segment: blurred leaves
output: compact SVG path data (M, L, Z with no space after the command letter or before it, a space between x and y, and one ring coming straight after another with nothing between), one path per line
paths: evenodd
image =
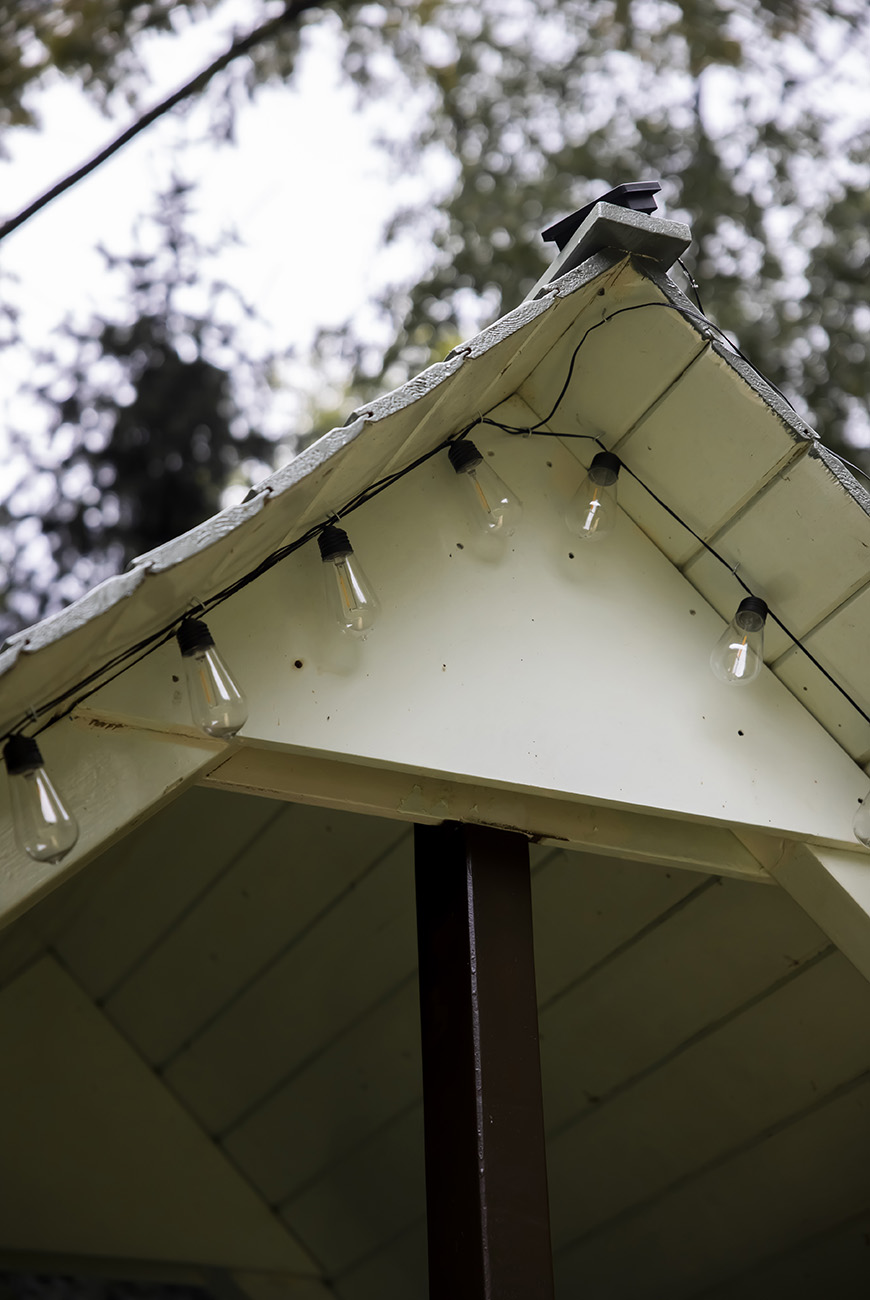
M203 277L203 261L220 250L204 250L188 232L190 189L177 180L158 201L158 210L140 238L152 248L125 258L103 252L109 273L124 280L126 309L114 317L65 322L58 332L57 347L40 355L31 391L48 415L45 434L11 433L18 480L3 504L8 528L21 539L8 568L6 634L16 618L32 619L78 595L95 581L122 568L134 556L159 545L217 512L228 480L249 484L269 471L275 445L251 423L269 399L270 357L252 361L235 342L239 321L251 312L229 285ZM38 538L31 529L34 518L41 520Z

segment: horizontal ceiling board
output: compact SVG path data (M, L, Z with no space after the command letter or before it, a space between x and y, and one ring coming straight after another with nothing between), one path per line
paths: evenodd
M197 1263L219 1267L260 1267L312 1275L318 1272L311 1260L138 1057L54 961L46 957L0 995L0 1034L8 1061L16 1063L0 1079L0 1129L4 1174L0 1190L0 1246L10 1249Z
M870 517L817 458L807 456L789 466L748 504L738 517L713 539L714 547L796 635L803 636L864 585L870 577ZM831 529L832 518L837 517L837 528Z
M758 491L759 486L797 454L801 443L797 433L767 407L761 396L736 376L730 365L711 348L698 357L656 407L615 447L621 459L697 532L706 537L714 533Z
M870 1213L865 1209L840 1224L799 1240L782 1252L751 1266L751 1271L704 1292L704 1300L768 1300L772 1297L786 1297L790 1300L815 1300L824 1295L836 1296L838 1300L866 1300L868 1274L868 1224Z
M229 809L211 791L192 789L160 813L160 819L143 831L126 838L98 859L95 887L80 902L67 926L52 940L55 948L80 985L96 998L104 999L203 896L213 882L240 853L257 842L266 827L283 811L260 800L240 799ZM32 913L36 927L42 926L42 905Z
M777 676L854 760L864 765L870 758L870 724L824 673L799 648L794 648L776 662L775 671Z
M763 1139L772 1128L789 1124L870 1066L870 1032L850 1032L850 1027L865 1023L870 1006L870 987L838 953L748 1007L712 1033L703 1034L667 1065L640 1078L632 1087L600 1105L589 1108L580 1121L549 1142L548 1165L554 1201L553 1234L557 1251L629 1213L640 1213L679 1180L703 1178L706 1168ZM787 1183L778 1194L788 1199Z
M388 1241L380 1250L356 1266L341 1274L332 1284L338 1300L383 1300L387 1297L396 1297L401 1300L411 1297L424 1297L427 1293L427 1238L425 1220L421 1218L418 1222Z
M868 666L867 649L870 638L870 585L837 610L835 614L804 639L804 644L836 681L846 686L851 696L865 713L870 715L870 670Z
M805 1237L843 1220L867 1200L866 1152L870 1147L870 1083L867 1079L829 1099L825 1098L799 1122L774 1131L690 1180L678 1182L662 1197L556 1254L556 1281L560 1295L605 1294L616 1300L634 1300L641 1280L647 1300L693 1300L712 1283L734 1276L775 1251L794 1246ZM654 1137L655 1124L652 1116L648 1132Z
M410 974L416 967L416 937L412 872L408 868L407 849L402 843L370 871L347 896L309 928L253 982L240 988L238 996L166 1066L163 1076L210 1132L222 1132L301 1067L308 1057L320 1051ZM310 994L301 1000L297 992L304 987Z
M418 986L414 975L336 1038L324 1051L314 1057L222 1139L222 1145L271 1205L289 1201L335 1162L337 1153L357 1145L360 1133L376 1132L409 1105L418 1105L422 1095Z
M371 1138L283 1207L281 1217L323 1265L328 1275L339 1274L367 1257L380 1244L416 1221L425 1210L422 1104L377 1131Z
M609 446L618 441L662 394L704 346L696 330L673 308L634 265L626 261L619 276L605 294L592 302L518 390L521 397L543 418L549 414L571 371L572 356L576 353L569 386L549 426L556 432L595 433Z
M588 854L555 852L534 876L534 920L536 936L536 978L539 1003L545 1006L635 937L636 933L659 923L709 879L689 871L675 871Z
M355 824L348 816L323 814L320 810L288 805L198 900L198 905L156 942L149 953L104 1001L105 1011L150 1062L161 1064L171 1058L247 986L322 917L380 861L406 832L401 827L371 819Z
M706 883L655 927L640 931L616 959L542 1005L541 1026L548 1132L590 1121L590 1112L648 1072L659 1070L668 1076L671 1059L690 1047L695 1036L739 1014L784 981L798 977L803 965L831 946L815 925L780 890L755 890L737 881Z

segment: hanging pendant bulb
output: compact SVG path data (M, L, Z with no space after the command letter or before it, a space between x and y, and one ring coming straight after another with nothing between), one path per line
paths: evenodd
M762 599L750 596L741 601L733 619L715 646L710 659L711 668L717 677L728 683L743 683L753 680L759 673L763 664L763 637L764 625L768 612L768 606Z
M14 832L19 847L37 862L58 863L74 846L78 838L78 826L76 820L66 809L45 770L39 746L35 740L21 735L12 735L4 748L4 758L8 773Z
M220 738L229 738L236 734L247 720L247 702L218 651L207 625L201 620L186 618L181 624L176 635L183 662L193 720L198 728L206 734Z
M853 822L853 832L857 840L866 846L870 848L870 792L868 792L856 813Z
M339 625L348 633L364 635L371 629L380 611L379 601L354 553L347 534L344 530L328 524L319 535L318 542L323 563L328 603Z
M448 450L448 457L455 471L467 485L466 498L471 504L471 512L477 524L487 532L509 535L515 530L522 516L522 504L501 479L484 460L476 445L465 438L451 444Z
M587 474L568 506L565 518L569 530L583 539L598 540L608 535L614 528L617 517L617 481L621 463L615 453L601 452L594 456Z

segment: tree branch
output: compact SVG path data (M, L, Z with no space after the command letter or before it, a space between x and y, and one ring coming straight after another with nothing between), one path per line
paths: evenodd
M0 225L0 240L5 238L54 200L94 171L150 125L187 98L202 91L213 77L236 59L273 36L287 23L296 20L305 12L323 5L324 0L290 0L282 13L237 40L222 54L190 80L144 114L89 160L57 182L17 214Z

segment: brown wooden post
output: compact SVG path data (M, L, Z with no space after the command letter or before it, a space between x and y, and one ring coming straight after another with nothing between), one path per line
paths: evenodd
M520 834L483 827L450 823L415 827L415 848L424 1094L430 1300L553 1300L553 1287L534 967L528 844Z

